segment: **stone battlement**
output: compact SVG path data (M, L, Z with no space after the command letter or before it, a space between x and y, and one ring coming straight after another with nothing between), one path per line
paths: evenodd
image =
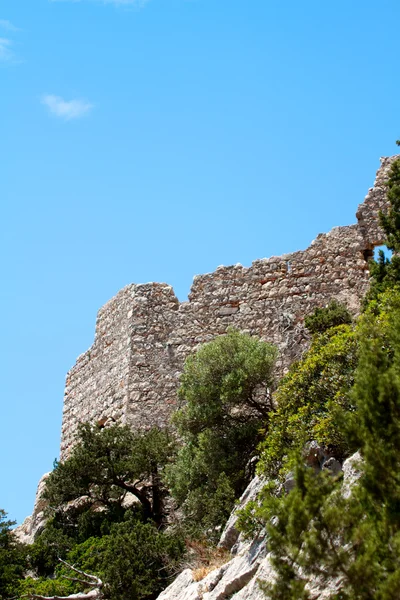
M369 284L368 260L374 247L383 243L384 237L379 225L378 215L386 206L385 182L390 164L396 157L382 158L375 182L357 212L357 224L333 229L328 234L320 234L306 250L255 261L247 268L237 265L217 268L215 272L195 277L187 302L180 303L170 285L155 283L127 286L98 311L94 345L81 356L67 375L64 402L61 448L61 459L66 457L73 443L78 423L86 421L104 423L109 419L139 428L165 424L176 404L176 392L185 359L198 345L226 332L229 326L276 344L280 351L278 370L282 373L307 347L309 337L303 325L304 316L335 298L356 314Z

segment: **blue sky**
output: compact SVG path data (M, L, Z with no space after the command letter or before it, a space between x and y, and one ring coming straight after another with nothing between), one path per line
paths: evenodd
M58 454L64 381L67 371L92 342L97 309L128 282L162 281L172 284L181 301L186 298L194 275L214 270L219 264L250 263L255 259L307 247L318 233L355 221L355 210L372 184L380 156L396 153L395 138L400 137L398 37L399 1L339 0L335 2L247 0L161 0L133 1L3 0L0 7L0 137L1 269L0 306L2 340L0 363L1 393L1 461L0 506L19 522L31 511L37 482Z

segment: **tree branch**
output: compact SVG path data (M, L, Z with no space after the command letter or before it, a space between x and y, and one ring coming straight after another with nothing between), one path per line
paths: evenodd
M101 589L103 585L103 583L101 579L96 576L84 572L71 565L59 557L59 561L75 572L87 578L87 582L77 578L73 578L66 576L62 576L67 579L81 583L84 585L91 586L95 588L86 593L82 592L71 594L67 596L46 596L35 594L26 594L21 597L28 597L32 600L99 600L103 597Z
M90 583L89 585L95 585L98 587L102 587L103 583L101 579L94 575L92 575L82 571L71 565L62 559L60 557L58 560L72 570L77 573L84 576L85 577L90 580L94 580L94 583Z
M34 594L27 594L20 597L25 597L29 598L33 600L95 600L99 599L103 596L98 588L87 593L79 593L73 594L66 596L51 596L51 597Z

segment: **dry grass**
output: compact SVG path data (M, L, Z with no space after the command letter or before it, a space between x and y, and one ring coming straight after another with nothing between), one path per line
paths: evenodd
M185 563L185 568L190 568L193 572L193 578L196 582L200 581L213 570L219 568L231 559L231 555L227 550L210 546L203 542L195 540L186 541L188 550Z

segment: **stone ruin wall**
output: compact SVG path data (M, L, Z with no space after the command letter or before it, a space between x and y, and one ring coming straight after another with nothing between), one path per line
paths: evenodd
M378 214L386 205L384 184L390 164L395 157L382 159L375 182L357 212L358 223L350 226L336 227L326 234L320 234L306 250L254 261L248 269L239 265L217 268L215 272L195 277L187 302L180 303L169 285L156 283L129 285L122 290L98 312L94 345L80 357L67 376L64 403L61 448L61 459L65 458L73 443L78 423L88 421L103 424L109 419L139 428L165 424L176 403L176 390L185 359L198 345L224 333L231 326L277 345L280 352L278 371L283 372L307 347L309 337L303 325L304 316L335 298L346 304L353 313L357 313L362 298L369 285L368 261L374 247L383 243L383 234L379 227Z

